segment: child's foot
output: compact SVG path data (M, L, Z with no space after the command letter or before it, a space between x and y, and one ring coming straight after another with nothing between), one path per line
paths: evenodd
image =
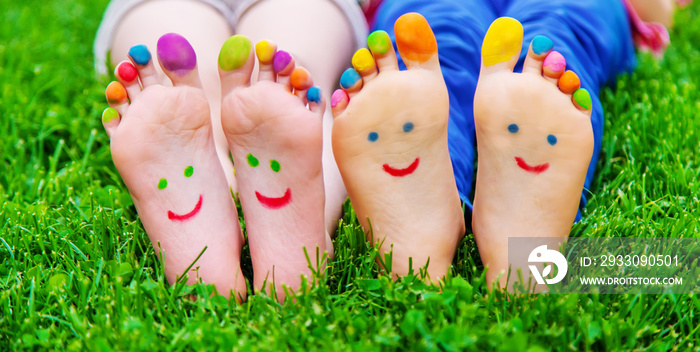
M249 39L243 36L233 36L223 45L219 59L222 88L222 124L233 156L240 199L243 209L253 265L255 289L260 289L266 281L269 288L274 280L278 297L283 298L282 283L295 291L299 287L301 274L311 277L310 264L318 270L316 255L326 251L332 254L332 245L324 223L324 188L321 163L322 143L322 117L325 105L319 88L312 86L312 80L305 68L295 68L294 59L285 51L277 51L275 45L267 41L259 42L255 47L260 64L259 80L251 85L251 75L256 58ZM305 249L311 262L307 260Z
M587 91L579 88L580 84L577 76L570 71L563 72L566 64L561 54L551 51L554 43L549 39L540 35L533 40L521 74L512 72L519 56L524 31L519 22L511 18L498 18L489 28L482 47L482 66L474 101L478 154L478 164L473 214L473 230L483 262L488 266L487 279L490 286L508 267L508 237L567 237L576 215L586 174L593 150L593 134L590 120L592 99ZM507 277L503 275L500 282L503 287Z
M194 51L183 37L171 33L159 38L157 51L159 63L172 82L174 87L165 87L159 83L150 53L145 46L135 46L129 53L133 63L126 61L117 65L116 74L119 80L109 85L106 93L110 106L103 114L104 126L111 139L111 150L114 162L131 194L140 218L156 252L164 256L165 272L169 282L174 285L179 275L188 274L188 283L194 283L199 279L208 284L215 284L219 293L228 297L231 291L245 297L246 287L239 263L242 239L235 206L214 145L207 100L200 84ZM206 246L206 250L188 273L184 272Z
M388 34L382 31L373 32L367 40L372 53L363 48L352 57L355 70L349 69L340 80L343 90L334 92L331 104L335 118L332 139L335 156L354 208L362 225L373 243L380 242L382 254L393 250L391 269L395 276L409 274L409 259L416 274L429 260L428 273L434 282L446 274L451 264L458 243L464 232L464 221L447 145L448 94L438 61L436 40L426 20L420 14L404 14L395 24L397 44L408 70L399 72L396 56Z

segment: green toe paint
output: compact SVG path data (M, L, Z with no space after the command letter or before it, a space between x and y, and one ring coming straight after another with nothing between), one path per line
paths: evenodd
M105 109L102 115L102 122L106 124L120 117L118 113L115 109L111 108L106 108L108 109Z
M589 111L592 107L592 101L589 92L585 89L579 89L574 92L573 97L576 102L583 108Z
M257 167L259 164L258 158L254 157L250 152L247 156L247 160L248 164L252 167Z
M161 190L166 188L168 183L166 179L164 178L159 179L158 188Z
M281 166L279 162L275 160L270 160L270 166L273 171L276 172L276 173L280 171Z
M185 178L186 177L190 178L193 174L193 168L192 166L188 166L184 171Z
M375 54L383 55L387 53L392 46L392 42L387 32L380 30L372 32L368 37L367 41L369 49Z
M222 46L219 56L218 61L220 68L226 71L231 71L242 67L246 62L249 57L252 46L252 44L248 38L242 35L236 35L229 38Z

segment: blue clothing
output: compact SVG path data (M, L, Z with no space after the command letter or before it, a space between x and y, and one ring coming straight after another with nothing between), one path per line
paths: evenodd
M586 205L586 195L591 184L600 151L603 132L604 115L598 94L603 86L613 83L618 75L632 70L636 64L633 40L627 13L622 1L606 0L567 0L553 1L531 0L444 0L436 1L414 0L384 0L378 11L373 30L381 29L388 32L395 44L393 24L399 17L408 12L418 12L428 20L436 36L443 75L450 95L450 118L448 128L448 144L460 197L471 211L470 197L472 190L476 144L473 110L473 100L480 68L482 42L488 28L497 17L513 17L522 23L524 31L523 50L515 71L520 72L531 41L537 35L545 35L554 41L554 50L561 53L567 61L567 69L574 71L580 78L582 87L590 92L593 104L592 121L595 142L593 155L586 178L576 221L580 220L580 209ZM404 63L399 59L400 68L405 69Z

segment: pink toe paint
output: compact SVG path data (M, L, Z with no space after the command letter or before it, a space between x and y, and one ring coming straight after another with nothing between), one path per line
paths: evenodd
M405 168L401 169L397 169L392 167L387 164L384 164L383 167L384 171L395 177L403 177L411 174L416 170L419 165L420 159L417 157L412 164Z
M560 53L556 51L553 51L548 54L543 63L545 69L554 72L563 72L566 67L566 61Z
M531 166L524 161L525 160L519 157L515 157L518 166L524 170L532 173L539 174L546 171L549 167L549 164L547 163L542 164L534 166Z
M193 210L188 213L182 215L171 212L173 211L168 211L168 218L173 221L177 221L182 222L190 219L197 215L201 209L203 200L202 194L201 196L200 194L198 202L195 206Z
M193 70L196 65L196 53L188 41L183 37L175 33L169 33L160 37L157 44L157 54L160 62L164 69L173 72L179 76L184 76Z
M275 72L280 72L282 71L288 66L292 59L291 55L285 51L279 50L275 55L273 61L273 68Z
M337 106L341 101L348 97L346 92L340 89L338 89L332 94L331 101L331 106L332 108Z
M285 206L291 202L291 191L288 187L285 193L282 197L267 197L263 195L256 191L255 194L259 202L265 207L271 209L277 209L281 208Z

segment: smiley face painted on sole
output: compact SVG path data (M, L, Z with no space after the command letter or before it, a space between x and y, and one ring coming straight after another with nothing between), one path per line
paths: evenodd
M176 222L182 222L190 220L196 216L200 211L202 207L203 200L203 196L204 195L200 194L197 202L191 210L185 213L177 213L170 210L167 211L167 215L169 220ZM168 182L166 178L161 178L158 182L157 186L159 190L165 190L168 186ZM187 166L184 170L184 177L189 178L193 175L194 171L193 166Z
M382 164L382 168L385 172L394 177L404 177L409 175L415 172L418 167L420 163L420 158L416 157L408 166L402 167L398 167L394 165L387 163ZM379 142L380 137L378 132L373 131L368 134L367 140L372 143L376 143ZM411 122L405 122L402 127L403 133L409 133L414 130L414 124Z
M282 208L291 203L292 199L292 193L290 188L287 188L283 195L278 197L271 197L263 195L259 191L255 191L256 197L261 205L266 208L271 209L278 209ZM249 166L255 168L261 165L258 159L250 153L249 153L246 158ZM278 173L281 171L281 166L278 161L273 159L269 161L270 168L273 172Z
M527 172L535 174L540 174L548 170L550 166L548 162L532 165L527 162L523 157L519 156L515 156L514 158L517 165L519 167ZM549 134L544 138L549 146L553 147L557 144L558 140L554 134ZM508 125L507 129L510 134L514 134L523 133L518 125L514 123ZM542 148L547 148L543 141Z

